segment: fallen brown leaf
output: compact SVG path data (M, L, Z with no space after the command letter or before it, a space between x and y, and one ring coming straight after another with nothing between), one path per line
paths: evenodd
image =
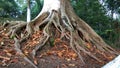
M1 59L6 60L10 60L10 58L2 56L0 56Z
M67 64L70 66L75 66L75 64Z

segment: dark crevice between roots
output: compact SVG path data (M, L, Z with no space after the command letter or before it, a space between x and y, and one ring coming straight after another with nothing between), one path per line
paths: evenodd
M39 25L39 30L42 31L43 29L47 24L47 22L43 23L40 27Z
M26 31L25 32L26 26L23 26L23 27L16 31L16 34L20 36L21 33L25 33Z
M79 36L83 41L84 39L83 33L78 30L78 32L77 30Z

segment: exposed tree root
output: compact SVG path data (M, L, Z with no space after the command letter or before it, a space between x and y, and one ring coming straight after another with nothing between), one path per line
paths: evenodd
M16 38L14 38L15 42L14 46L15 44L15 49L20 55L21 56L29 63L36 68L38 68L34 63L29 60L31 59L28 59L28 57L24 55L25 54L21 51L20 47L21 49L20 44L20 43L18 39Z
M96 56L96 54L91 53L90 48L91 47L92 49L93 47L97 50L104 53L105 54L106 52L111 54L114 55L118 55L119 53L117 52L103 41L101 37L96 34L89 25L88 25L77 16L76 15L73 11L68 0L60 0L62 1L61 4L62 4L60 10L61 11L57 11L53 9L51 12L46 12L42 14L37 18L28 24L26 23L21 23L16 25L12 27L11 28L9 33L8 34L8 35L13 36L20 36L21 32L22 34L21 29L22 29L26 27L26 30L24 30L26 33L18 39L14 38L15 42L15 47L18 53L19 52L23 57L23 58L36 68L37 68L37 66L25 56L22 52L20 48L20 43L27 39L31 36L33 32L38 31L42 28L43 34L44 35L40 38L39 42L33 50L32 53L32 57L35 58L36 52L39 49L47 43L51 37L50 32L51 30L48 28L53 28L49 26L54 26L56 30L58 30L61 34L60 40L61 39L65 38L68 39L71 47L78 55L78 56L83 64L85 64L84 59L84 57L82 57L81 53L83 53L91 57L99 62L100 62L104 61L100 59ZM88 47L89 45L90 47ZM66 7L67 6L69 7Z
M92 34L93 36L88 35L90 31L88 32L87 32L78 25L76 26L74 22L71 22L71 21L70 17L69 19L66 13L62 12L63 13L65 13L60 17L58 13L59 12L57 12L53 10L48 17L43 20L42 24L40 24L36 26L34 26L34 31L39 30L39 28L38 27L43 27L43 35L40 39L39 44L38 43L34 49L33 49L32 53L32 57L35 58L36 52L39 49L43 46L49 41L50 36L49 31L52 31L48 29L51 28L48 26L53 25L54 25L57 30L61 33L61 39L65 37L66 38L70 41L70 45L72 49L76 52L81 60L82 63L85 64L84 59L81 54L81 52L82 52L88 55L99 62L102 62L102 60L101 60L90 52L87 47L86 48L87 43L91 43L91 45L95 47L99 50L105 52L107 51L108 52L112 54L118 54L115 50L106 44L105 43L97 34ZM30 28L31 30L31 27L27 27L26 30L27 30L27 34L23 37L20 39L19 40L15 38L14 41L15 39L15 47L16 51L20 53L23 58L36 68L38 67L31 61L27 58L21 50L20 47L20 43L24 41L26 39L30 37L30 34L32 34ZM17 35L17 31L21 31L19 30L23 28L28 25L25 23L21 23L23 24L20 24L13 26L8 34L12 36ZM47 24L44 27L43 26L43 24ZM36 27L38 28L36 30ZM90 32L93 33L95 32Z
M19 32L21 28L22 29L24 26L25 28L27 23L21 23L16 25L15 25L11 27L9 33L8 31L8 35L12 36L10 37L15 36L15 35L18 30Z

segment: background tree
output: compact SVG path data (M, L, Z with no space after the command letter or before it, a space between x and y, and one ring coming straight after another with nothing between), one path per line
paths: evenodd
M31 19L35 18L41 10L43 2L43 0L31 0L30 3L31 5L30 6L32 11L31 12ZM22 20L26 20L25 16L27 16L27 12L26 14L27 10L26 11L27 7L27 3L26 5L27 1L28 0L16 0L16 2L19 6L19 11L21 12L21 16L20 14L18 18Z
M27 0L27 22L30 22L31 18L31 13L30 4L30 0Z

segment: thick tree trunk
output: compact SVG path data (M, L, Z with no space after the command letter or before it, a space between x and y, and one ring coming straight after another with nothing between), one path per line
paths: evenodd
M98 55L98 54L104 56L106 58L105 54L108 53L110 54L107 58L111 56L112 55L114 56L118 54L115 50L105 43L99 35L85 22L77 16L74 12L72 7L70 3L70 0L44 0L44 3L42 11L39 14L36 18L29 23L28 24L27 29L28 35L20 40L21 41L22 41L27 38L33 33L31 32L39 31L41 28L43 32L43 35L40 40L39 45L36 46L35 49L33 49L32 53L33 59L36 54L36 51L46 43L50 40L51 37L55 37L54 36L55 33L52 34L51 32L54 31L50 28L53 28L60 32L61 36L60 35L60 39L64 39L64 38L68 40L70 44L69 44L73 50L77 53L82 63L85 64L84 59L86 59L82 57L82 55L83 53L90 56L91 57L99 62L100 62L104 61L100 59ZM11 33L13 34L17 32L15 31L19 29L15 29L14 32ZM23 24L20 28L25 26L27 24ZM19 51L19 49L17 46L17 51ZM16 41L16 38L15 39Z

